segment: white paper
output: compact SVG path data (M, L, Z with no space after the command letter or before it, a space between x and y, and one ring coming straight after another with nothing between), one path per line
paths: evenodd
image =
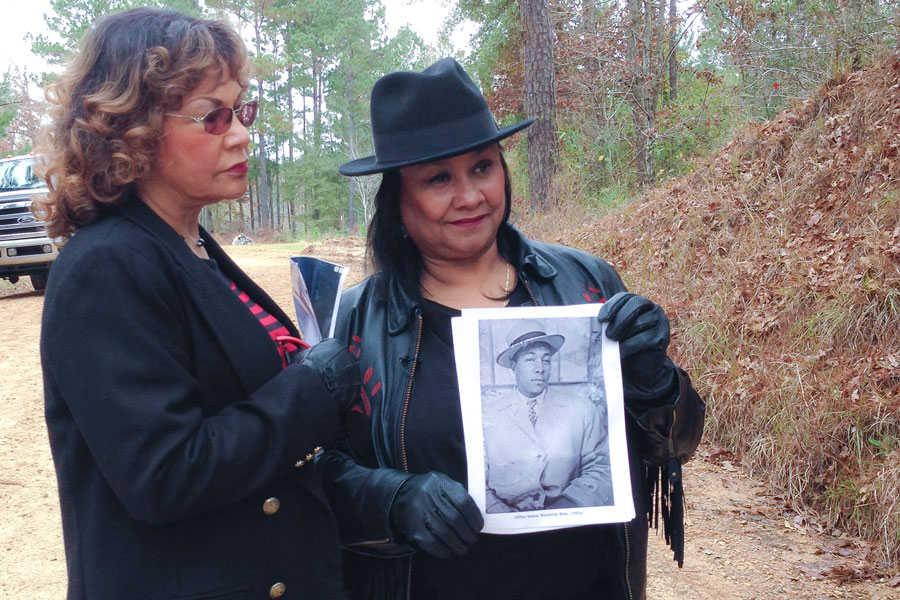
M607 338L596 319L600 304L588 304L560 307L532 307L465 310L451 321L468 466L468 490L485 517L485 533L515 534L591 524L631 521L635 515L630 482L618 344ZM549 370L549 375L528 376L528 352L514 353L529 345L528 339L545 342L540 371ZM539 329L546 333L544 337L522 336L525 340L510 346L510 337L522 330ZM575 508L550 508L561 497L577 499ZM531 424L527 407L529 395L536 395L536 422Z

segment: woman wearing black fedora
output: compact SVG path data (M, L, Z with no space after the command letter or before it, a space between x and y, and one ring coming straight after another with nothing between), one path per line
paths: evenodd
M364 382L360 403L349 412L347 452L329 451L322 462L328 493L338 518L345 550L346 586L352 598L645 598L647 528L655 482L663 483L665 530L680 563L683 540L681 530L680 465L695 449L702 433L704 406L684 373L665 356L669 337L668 319L657 304L628 292L614 270L605 261L574 249L527 240L510 224L511 180L498 142L531 124L531 119L499 130L480 91L456 61L446 57L420 73L397 72L384 75L372 89L371 110L375 155L344 164L339 171L348 176L383 173L367 241L376 274L343 294L336 337L345 339L359 359ZM573 304L606 300L597 318L608 323L607 334L620 342L628 419L629 456L637 516L631 523L582 527L513 536L480 535L482 516L463 485L468 478L449 320L463 308Z

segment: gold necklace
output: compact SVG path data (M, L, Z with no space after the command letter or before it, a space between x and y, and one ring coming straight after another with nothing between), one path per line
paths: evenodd
M506 262L505 269L506 274L505 278L505 282L503 286L503 291L504 301L503 306L507 306L509 302L509 297L515 286L515 282L513 279L513 274L515 270L510 263ZM425 286L424 281L419 285L423 296L437 303L441 303L441 299ZM494 300L499 300L502 298L494 298L486 293L482 289L481 294L485 297Z
M504 287L503 302L503 308L509 305L510 300L513 290L510 286L510 278L511 274L514 270L511 264L507 262L506 273L506 279Z

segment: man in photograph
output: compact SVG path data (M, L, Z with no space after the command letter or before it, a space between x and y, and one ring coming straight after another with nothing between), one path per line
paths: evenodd
M557 353L565 342L564 335L548 335L543 324L536 320L520 320L507 332L508 347L497 356L497 363L513 371L516 383L513 389L485 404L483 417L487 495L486 512L493 513L612 505L613 499L606 425L599 410L585 395L566 391L564 386L551 386L549 382L552 356Z

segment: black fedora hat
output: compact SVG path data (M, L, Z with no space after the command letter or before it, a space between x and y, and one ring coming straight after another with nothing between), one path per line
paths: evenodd
M339 167L339 173L349 176L366 175L459 155L505 138L532 124L534 119L527 119L514 125L499 129L482 94L457 61L452 58L443 58L421 72L394 72L383 76L374 84L371 95L370 106L375 155L347 162Z

